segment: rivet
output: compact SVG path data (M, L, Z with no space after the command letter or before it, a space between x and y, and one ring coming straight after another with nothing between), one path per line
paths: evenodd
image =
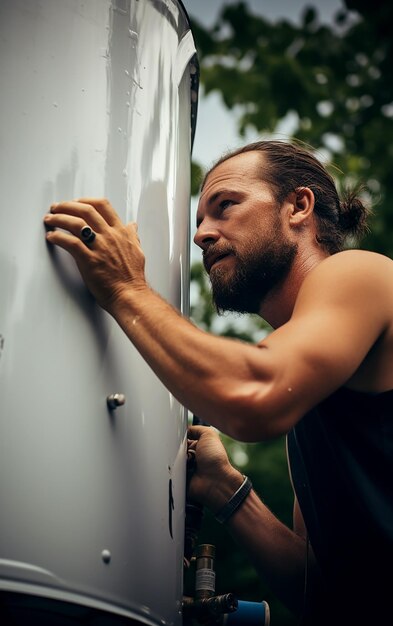
M101 554L102 559L104 563L108 564L111 560L111 554L109 550L105 549L104 549Z
M124 406L126 399L124 394L116 393L114 394L110 394L107 398L107 405L110 410L113 410L120 406Z

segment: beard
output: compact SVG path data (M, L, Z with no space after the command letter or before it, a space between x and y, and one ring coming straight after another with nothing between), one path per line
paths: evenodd
M229 245L212 244L203 254L205 269L210 254L229 254L235 258L233 270L221 265L212 268L210 272L210 280L212 288L212 298L218 314L228 311L240 313L258 313L262 303L268 293L286 277L291 267L297 251L297 244L286 239L282 233L277 232L270 242L251 242L247 251L243 252L236 251Z

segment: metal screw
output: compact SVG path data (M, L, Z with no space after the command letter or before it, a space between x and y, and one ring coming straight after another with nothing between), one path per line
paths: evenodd
M108 396L107 397L107 405L110 410L113 410L120 406L124 406L126 399L124 394L115 393Z
M104 563L109 564L109 563L111 559L111 554L109 550L105 549L104 549L101 554L102 559Z

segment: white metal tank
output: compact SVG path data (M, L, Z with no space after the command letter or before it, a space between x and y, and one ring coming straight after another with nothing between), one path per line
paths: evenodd
M188 312L190 155L195 121L198 76L193 39L185 10L179 0L0 0L0 295L0 623L13 624L181 624L185 493L186 412L168 393L113 321L90 297L69 254L47 246L42 218L53 202L85 196L108 197L124 221L138 221L140 238L147 257L147 276L151 286L177 307ZM124 394L126 403L110 411L106 399L113 394Z

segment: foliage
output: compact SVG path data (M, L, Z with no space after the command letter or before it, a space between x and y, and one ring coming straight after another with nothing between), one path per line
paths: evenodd
M393 4L386 2L368 3L364 0L346 0L346 6L337 13L331 26L319 23L317 10L309 6L304 12L300 26L285 19L274 23L251 13L244 2L225 6L216 24L211 29L205 30L194 20L192 25L201 65L201 80L206 94L218 89L227 108L240 107L239 131L242 135L249 126L263 134L275 132L284 118L290 117L295 125L293 133L297 139L313 147L324 158L333 159L335 167L332 173L344 184L362 181L368 191L367 196L375 208L371 233L364 242L364 247L393 256L393 214L389 205L393 190L393 179L390 172L393 154L393 44L391 35L393 22Z
M393 178L390 173L393 150L393 86L392 82L393 52L392 38L393 4L386 2L369 4L366 0L346 0L345 6L336 15L331 26L319 23L317 10L310 6L304 11L301 24L296 25L284 19L274 23L251 13L244 2L225 6L215 25L206 30L193 19L192 25L201 67L201 80L205 93L218 89L226 106L240 112L239 131L242 136L248 127L253 127L266 137L278 130L283 119L292 120L296 139L314 148L322 160L335 162L331 172L342 188L364 182L367 192L365 198L374 205L374 213L370 233L363 243L366 248L393 256L393 213L388 204L393 193ZM281 520L290 525L293 499L288 473L283 439L261 444L241 444L224 436L226 448L234 463L250 476L258 493ZM258 578L245 554L237 548L227 531L206 512L200 542L215 543L217 550L217 592L233 591L242 599L257 600L266 599L270 604L273 623L282 626L296 623ZM256 343L270 330L260 319L252 316L248 324L242 326L232 317L218 319L210 297L208 281L201 264L197 262L192 269L192 319L205 330ZM202 167L193 164L193 194L197 192L202 176Z
M191 164L191 195L195 196L198 193L203 176L203 171L201 166L195 162L193 161Z

